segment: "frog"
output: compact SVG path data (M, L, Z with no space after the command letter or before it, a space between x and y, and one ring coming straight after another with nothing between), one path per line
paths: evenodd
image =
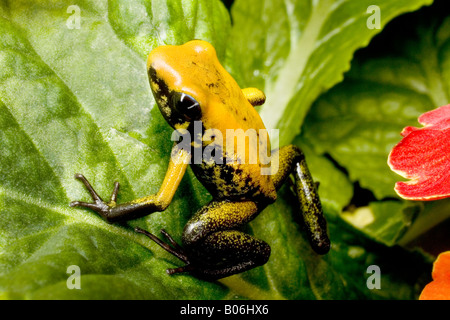
M250 270L267 263L271 254L269 243L245 232L245 226L254 219L268 206L276 202L278 190L289 180L295 195L297 210L311 247L317 254L323 255L329 252L331 244L328 234L326 221L318 192L318 183L314 182L307 165L303 151L297 145L289 145L271 150L270 140L263 122L256 108L266 102L265 94L257 88L242 88L219 61L216 50L209 42L202 40L192 40L180 45L161 45L152 50L147 59L147 71L151 92L160 111L167 123L183 137L194 134L197 139L188 143L174 142L166 174L157 193L127 202L117 203L119 182L115 182L109 201L104 201L97 193L84 175L77 173L74 177L81 181L92 197L92 202L72 201L69 206L85 208L95 211L109 223L121 222L142 217L155 212L162 212L169 206L189 165L196 177L211 195L213 199L194 213L184 227L180 244L165 230L161 228L161 238L139 227L134 228L136 232L145 235L166 251L180 260L183 265L165 270L169 275L185 273L210 282ZM204 151L214 143L218 135L226 135L227 130L256 130L258 138L257 147L245 141L243 151L227 144L215 143L214 157L203 157L192 162L194 150ZM253 161L247 161L256 148L261 150ZM269 154L269 160L276 159L276 167L261 154ZM202 128L195 133L194 127L200 123Z

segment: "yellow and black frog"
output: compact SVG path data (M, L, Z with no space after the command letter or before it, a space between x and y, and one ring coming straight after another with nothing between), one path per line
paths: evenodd
M166 175L158 193L121 204L115 203L120 183L116 182L109 202L103 201L83 175L76 174L76 178L82 181L92 196L93 203L74 201L71 206L80 206L94 210L110 223L132 219L167 209L189 164L196 176L213 196L213 200L198 211L185 226L182 237L182 245L177 244L165 231L161 230L168 243L146 231L136 227L136 231L145 234L167 251L185 262L182 267L166 270L169 274L188 272L197 277L209 280L215 280L248 270L266 263L270 255L270 248L267 243L239 230L241 226L252 220L267 206L276 200L278 190L289 175L294 175L296 193L312 248L319 254L326 254L330 248L326 225L316 187L308 170L303 153L298 147L291 145L271 151L267 131L255 107L264 103L265 94L256 88L242 89L220 63L212 45L205 41L194 40L179 46L159 46L148 55L147 68L151 90L162 114L168 123L179 132L184 141L174 144ZM246 135L242 141L236 132ZM202 156L194 159L195 153ZM235 134L229 139L230 132ZM249 132L254 133L252 140Z

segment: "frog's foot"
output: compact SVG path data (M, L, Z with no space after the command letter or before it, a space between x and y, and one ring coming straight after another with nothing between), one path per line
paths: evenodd
M178 243L163 229L160 230L161 234L169 241L170 245L162 241L158 237L147 231L136 226L135 230L136 232L144 234L156 243L165 250L173 255L185 263L186 265L178 268L170 268L165 271L170 275L177 273L192 272L194 268L190 263L188 258L184 251Z
M89 192L94 202L90 203L77 201L72 201L70 204L71 207L83 207L88 208L96 212L101 215L104 219L108 221L109 216L111 209L116 203L117 195L119 187L119 183L115 182L113 191L110 198L110 202L106 203L97 193L93 188L87 179L81 174L75 174L75 179L81 180Z
M168 252L175 256L185 263L185 265L181 267L168 269L165 271L170 275L187 272L197 278L209 281L213 281L252 269L253 268L265 264L269 258L270 252L270 247L262 241L249 243L249 247L255 244L257 245L253 248L256 252L251 256L247 256L248 252L242 257L239 252L235 252L235 259L237 256L237 260L230 261L228 264L220 263L213 265L207 262L207 259L202 259L189 257L183 249L174 240L166 231L162 230L160 231L167 239L170 245L164 242L154 235L136 226L135 231L143 234L147 236ZM252 236L240 235L245 238ZM216 253L220 255L220 251Z

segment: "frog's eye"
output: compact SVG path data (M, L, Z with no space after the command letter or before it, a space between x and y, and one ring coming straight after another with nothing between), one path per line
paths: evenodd
M201 109L200 105L194 98L187 94L183 93L175 93L172 97L173 106L177 111L185 116L189 120L196 120L200 119L201 115Z

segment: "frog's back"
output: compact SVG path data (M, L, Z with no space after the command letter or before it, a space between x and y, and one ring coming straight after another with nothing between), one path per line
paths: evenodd
M209 90L209 100L206 107L202 109L202 123L205 131L211 129L220 134L222 139L220 143L223 157L221 163L212 163L208 151L204 156L201 163L193 164L193 171L200 180L215 198L232 199L254 199L259 198L273 202L276 198L276 191L273 185L270 173L270 164L266 160L270 155L270 142L267 131L259 114L246 98L238 84L220 64L216 58L209 60L210 64L203 67L199 61L200 67L204 69L204 84ZM213 139L207 133L203 143L204 150Z
M148 62L148 69L157 70L158 75L156 79L164 79L164 84L168 87L163 90L159 89L160 83L151 83L156 92L166 92L169 97L171 91L182 92L191 96L201 105L201 121L204 130L212 129L223 137L221 153L225 163L212 163L208 157L193 163L193 172L215 198L238 199L254 199L258 197L275 200L276 192L272 182L270 174L265 174L264 167L269 165L263 163L261 155L267 155L271 147L265 127L258 113L248 101L237 83L219 62L214 48L208 42L197 40L179 46L165 46L153 51L149 57ZM165 107L167 99L160 99L160 108L166 119L175 128L192 129L192 123L186 122L180 122L173 111ZM227 146L229 131L239 136L246 133L248 137L256 137L257 143L250 143L247 137L247 142L239 144L239 137L233 147ZM209 141L204 138L203 146L204 150L212 141L218 142L217 136ZM239 147L245 145L245 150ZM227 163L226 159L233 161Z

